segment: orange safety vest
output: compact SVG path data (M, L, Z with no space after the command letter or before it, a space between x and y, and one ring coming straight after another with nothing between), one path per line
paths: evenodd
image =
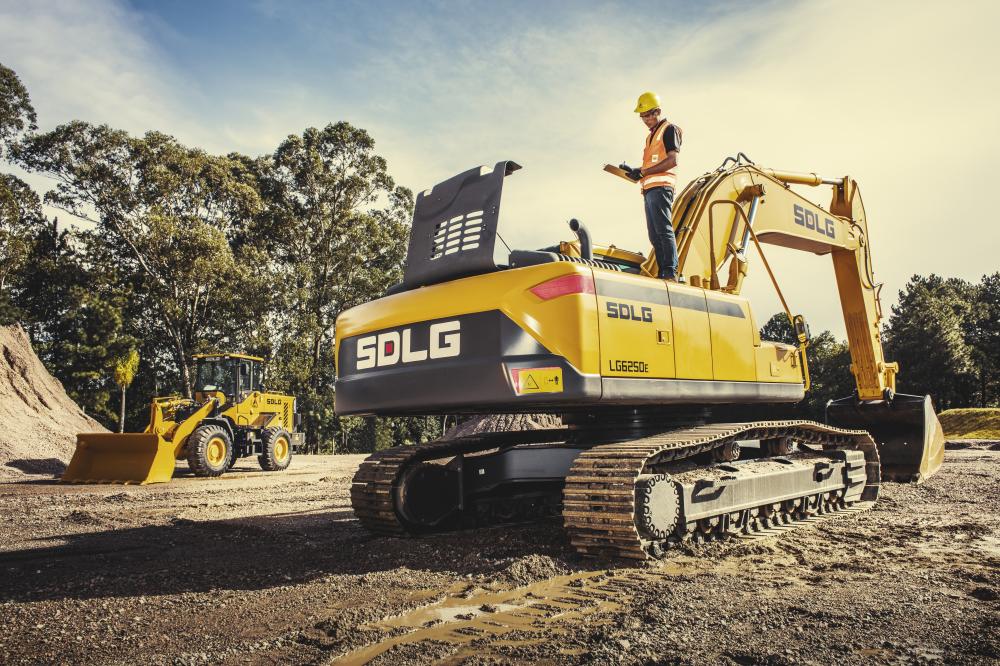
M664 120L647 135L643 158L642 168L647 169L655 165L661 160L666 158L667 152L663 137L666 129L672 126L668 121ZM669 187L675 189L676 179L675 167L667 171L645 176L640 179L642 193L655 187ZM678 126L677 131L681 131Z

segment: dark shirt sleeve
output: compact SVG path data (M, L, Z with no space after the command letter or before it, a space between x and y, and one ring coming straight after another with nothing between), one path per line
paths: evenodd
M664 132L663 140L667 152L676 151L680 151L681 141L681 136L675 125L670 125Z

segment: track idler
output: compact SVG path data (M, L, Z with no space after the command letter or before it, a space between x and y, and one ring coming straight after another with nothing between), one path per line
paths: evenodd
M832 401L827 406L826 417L829 424L839 427L867 430L878 446L883 480L920 483L938 471L943 461L944 453L944 437L943 430L934 410L930 396L896 394L887 400L871 401L860 401L853 397Z

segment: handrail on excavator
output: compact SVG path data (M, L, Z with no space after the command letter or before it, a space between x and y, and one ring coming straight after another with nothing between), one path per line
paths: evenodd
M729 205L733 206L743 221L757 249L762 262L769 276L791 326L793 331L797 329L795 319L792 314L786 300L760 243L744 210L736 201L725 199L720 199L709 204L708 212L710 257L711 269L710 284L711 290L721 290L721 285L718 275L714 237L714 210L717 205ZM798 346L804 377L804 387L807 392L811 386L806 349L808 345L808 340L800 340Z

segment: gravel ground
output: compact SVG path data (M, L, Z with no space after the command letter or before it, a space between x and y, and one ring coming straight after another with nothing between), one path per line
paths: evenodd
M675 552L664 562L633 568L576 558L555 523L524 527L507 527L404 541L370 536L353 520L348 497L349 480L361 456L297 457L288 472L264 474L247 460L221 480L201 480L186 475L158 487L62 486L42 478L0 485L0 663L150 664L429 663L499 664L512 662L622 664L645 663L996 663L1000 656L1000 493L1000 452L985 448L950 450L943 471L921 486L887 485L875 509L807 525L766 539L708 544Z

